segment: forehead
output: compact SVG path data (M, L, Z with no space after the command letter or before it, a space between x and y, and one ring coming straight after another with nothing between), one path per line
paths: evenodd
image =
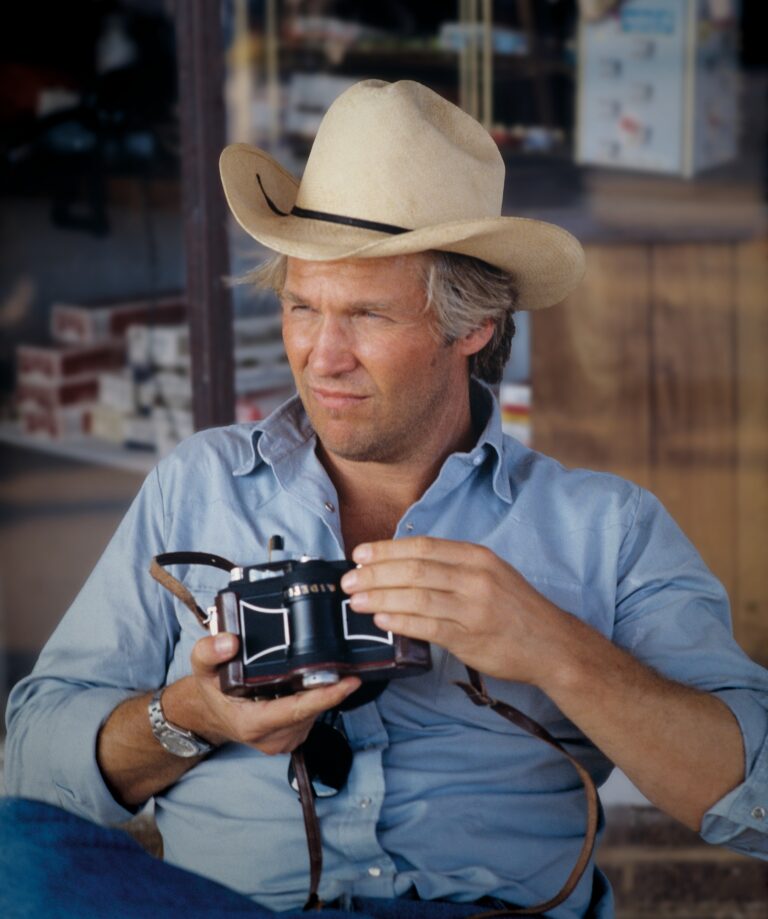
M371 300L384 299L408 299L415 296L423 300L425 272L428 262L428 255L416 254L374 259L354 259L331 261L309 261L288 257L284 287L287 292L304 297L320 297L331 295L336 297Z

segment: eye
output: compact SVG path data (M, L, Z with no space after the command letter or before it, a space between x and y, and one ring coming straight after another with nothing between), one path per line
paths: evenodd
M361 310L356 313L356 317L367 320L378 321L389 321L389 317L374 310L369 310Z
M303 303L291 302L282 302L282 309L285 314L296 315L306 314L313 311L309 305Z

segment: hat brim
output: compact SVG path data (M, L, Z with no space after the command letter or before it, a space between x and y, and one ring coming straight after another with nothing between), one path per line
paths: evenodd
M540 220L507 216L445 223L395 234L290 215L300 183L266 152L244 144L233 144L224 149L220 159L220 172L226 199L236 220L249 235L268 248L286 255L307 260L324 261L354 258L375 258L437 250L472 256L511 273L516 279L519 295L519 310L535 310L551 306L563 300L580 283L585 271L584 252L578 240L561 227ZM284 213L276 213L259 186L259 180L276 210Z

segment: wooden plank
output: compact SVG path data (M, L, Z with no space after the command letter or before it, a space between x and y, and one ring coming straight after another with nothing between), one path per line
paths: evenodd
M648 328L650 287L648 247L639 245L593 245L587 247L587 276L579 290L559 306L532 315L533 446L571 466L582 466L614 472L644 485L648 484L650 424L649 379L650 358Z
M737 350L739 422L738 430L737 537L737 588L734 598L734 622L737 639L752 657L768 666L768 499L768 239L741 244L737 253Z
M234 420L234 371L231 296L223 280L230 273L227 233L227 209L219 178L218 159L225 140L223 44L220 5L202 0L187 0L176 5L176 25L178 60L182 161L183 212L191 350L194 418L196 429L229 423Z
M652 434L652 488L702 554L707 563L733 597L736 585L736 474L735 252L731 245L656 245L652 258L653 313L652 320L653 377Z

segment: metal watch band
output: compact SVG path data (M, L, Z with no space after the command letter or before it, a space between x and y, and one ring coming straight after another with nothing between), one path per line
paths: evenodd
M165 686L154 693L148 706L150 724L153 734L164 749L174 755L186 758L205 754L213 750L213 746L194 733L170 722L165 717L161 701Z

